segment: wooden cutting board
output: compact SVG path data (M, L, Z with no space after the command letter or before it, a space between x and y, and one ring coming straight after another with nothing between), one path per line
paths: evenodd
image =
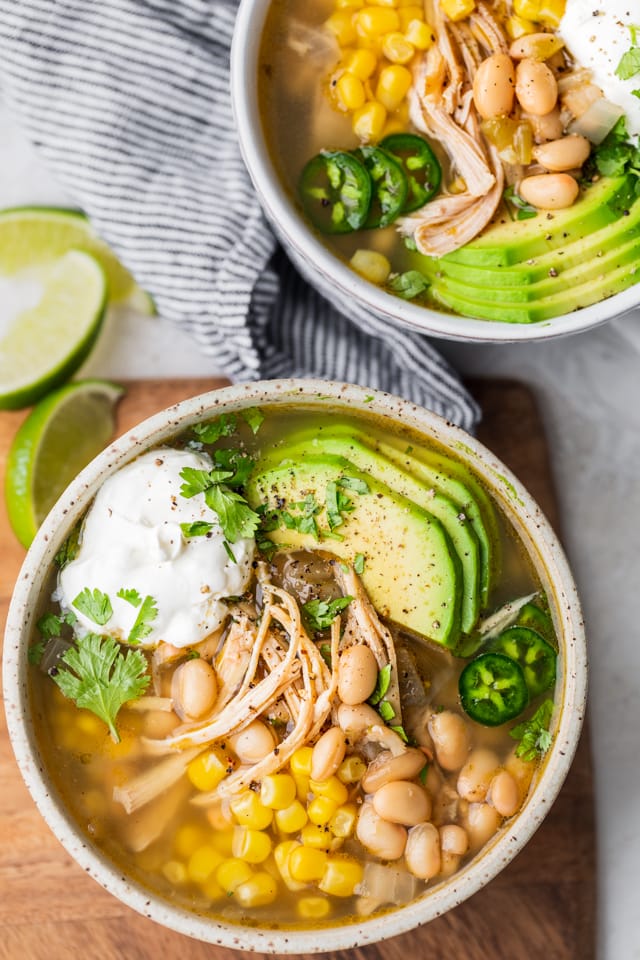
M375 946L330 955L341 960L406 960L413 957L431 960L517 960L593 960L595 939L595 842L591 766L587 735L583 736L573 768L549 816L526 848L490 885L455 910L416 931ZM0 725L0 960L64 960L81 957L85 960L239 960L239 953L196 942L164 929L138 915L105 892L70 859L40 817L22 781L12 755L3 714ZM470 385L485 413L479 436L525 483L557 529L558 520L544 432L533 396L522 384L509 381L475 381ZM178 400L221 385L222 381L142 381L131 384L120 406L118 428L121 432L145 417ZM3 504L0 509L0 624L3 630L10 595L24 552L11 535ZM0 467L2 471L8 447L24 414L4 412L0 414Z

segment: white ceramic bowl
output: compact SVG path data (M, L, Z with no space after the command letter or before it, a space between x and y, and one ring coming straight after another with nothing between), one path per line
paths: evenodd
M383 320L389 320L424 334L445 339L484 342L515 342L541 340L578 333L621 315L640 305L640 282L613 297L575 312L532 324L518 324L467 318L417 305L394 296L362 278L323 244L306 222L280 181L267 149L258 102L258 65L262 32L272 0L241 0L235 27L231 63L231 83L233 104L241 151L264 210L280 240L303 276L339 309L344 311L345 304L354 303Z
M578 598L562 549L540 510L513 474L477 441L434 414L393 396L345 384L308 380L281 380L234 386L187 400L154 416L119 439L93 461L68 488L44 522L25 559L10 606L4 647L4 693L9 732L19 767L36 804L55 835L86 872L133 909L181 933L224 946L283 955L345 949L391 937L428 922L466 899L491 880L524 846L547 814L568 772L580 732L586 697L586 648ZM273 931L226 924L182 910L129 879L89 841L65 807L47 771L32 723L28 676L27 651L35 615L53 557L106 478L143 451L160 444L195 423L245 406L293 403L379 415L408 426L448 448L478 474L521 536L549 601L560 646L557 710L553 743L521 812L509 821L471 862L450 879L437 883L416 901L381 916L327 929Z

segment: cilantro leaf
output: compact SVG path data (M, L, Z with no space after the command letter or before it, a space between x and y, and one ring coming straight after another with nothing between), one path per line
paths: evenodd
M181 496L188 499L206 491L211 484L210 471L203 470L189 467L184 467L180 473L180 477L184 482L181 487L180 492Z
M622 80L627 80L632 78L640 73L640 47L632 45L622 56L615 70L615 74Z
M108 596L96 588L92 591L87 587L72 601L72 605L79 611L95 623L101 626L105 625L109 620L113 613L111 602Z
M120 651L119 644L112 638L89 633L77 639L75 646L68 649L63 655L53 679L66 697L73 700L78 707L90 710L106 723L115 742L120 740L115 724L116 716L123 704L142 695L151 680L146 674L147 663L145 656L139 651L129 651L126 656Z
M337 482L340 487L351 490L361 495L369 493L370 489L366 481L361 479L347 476L341 476Z
M80 525L78 523L69 536L62 545L56 554L54 560L57 566L61 569L70 562L75 559L79 549Z
M27 653L28 663L34 666L38 666L41 663L46 644L45 640L42 639L29 646Z
M507 202L510 215L511 215L511 205L516 209L516 214L515 218L517 221L536 217L538 214L538 210L527 202L516 193L515 186L512 185L504 191L503 198Z
M251 473L255 461L250 455L234 449L223 448L214 451L215 466L229 472L230 476L225 479L225 483L231 487L241 487L245 485Z
M516 755L526 761L534 760L538 756L543 756L551 745L552 737L548 729L555 705L551 699L547 699L539 707L530 719L519 724L509 731L509 735L520 743L516 750Z
M411 300L423 293L429 286L429 282L423 274L416 270L410 270L393 277L388 283L389 289L404 299Z
M332 481L326 485L325 498L325 504L328 524L331 531L344 522L343 513L347 513L353 511L355 507L351 499L341 492L338 486L339 481Z
M392 666L389 662L379 671L375 689L368 700L369 704L375 706L381 701L388 691L390 685Z
M136 589L128 589L122 588L117 592L116 596L124 600L136 608L139 607L142 602L142 597Z
M625 174L631 174L637 178L635 190L636 196L640 196L640 145L630 142L625 117L621 117L599 146L595 147L592 157L598 172L605 176L621 176Z
M208 423L202 423L194 425L193 431L200 440L207 444L213 444L222 437L230 436L235 433L237 426L237 417L233 414L224 414L215 420Z
M319 651L327 666L331 669L332 668L331 647L328 643L320 644Z
M354 559L353 566L354 570L358 575L362 575L364 571L365 565L365 557L363 553L357 553Z
M40 617L36 624L37 629L45 640L60 636L62 624L62 619L54 614L50 612Z
M136 644L151 634L152 630L152 624L157 617L158 613L156 601L152 596L147 595L142 602L137 616L128 638L128 643L132 644Z
M350 596L343 596L330 601L315 599L303 604L302 608L304 613L306 624L311 631L320 631L329 628L337 615L349 605L354 598Z
M209 487L205 493L205 500L208 506L217 514L219 522L226 540L232 543L243 537L253 537L259 523L260 518L250 507L243 496L221 484L216 484Z
M183 534L186 539L207 535L213 528L214 524L206 521L195 521L191 523L180 523L180 527Z
M419 774L419 779L423 786L426 786L428 772L429 770L429 762L427 761L424 766L421 770Z
M227 540L223 540L223 546L228 557L232 563L237 564L236 558Z
M240 412L242 417L251 429L254 435L257 433L265 418L264 413L257 407L250 407Z

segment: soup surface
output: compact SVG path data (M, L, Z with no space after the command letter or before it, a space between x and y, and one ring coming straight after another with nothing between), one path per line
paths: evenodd
M109 478L58 556L29 653L35 718L43 755L64 800L89 838L128 874L174 903L231 922L276 927L331 924L404 904L469 862L523 805L538 765L551 744L557 643L547 605L522 544L481 483L468 468L418 434L393 428L376 418L280 407L248 410L198 425L165 446L150 450Z
M362 0L273 0L266 22L261 55L259 89L265 134L278 172L306 219L333 251L368 280L403 298L483 319L525 323L541 321L593 304L638 282L640 258L640 149L633 134L640 133L640 103L631 88L640 83L635 32L629 4L620 0L601 9L591 0L510 0L484 3L473 0L392 0L368 4ZM603 44L583 39L595 22Z

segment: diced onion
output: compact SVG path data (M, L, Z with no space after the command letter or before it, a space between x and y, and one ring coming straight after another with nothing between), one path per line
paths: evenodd
M370 862L365 865L362 881L356 888L356 893L365 898L370 898L380 904L402 904L411 900L416 896L418 884L417 879L405 870Z
M593 102L582 115L571 123L568 129L569 133L583 136L589 139L593 144L597 145L601 143L619 120L625 114L623 109L605 98L599 98Z

